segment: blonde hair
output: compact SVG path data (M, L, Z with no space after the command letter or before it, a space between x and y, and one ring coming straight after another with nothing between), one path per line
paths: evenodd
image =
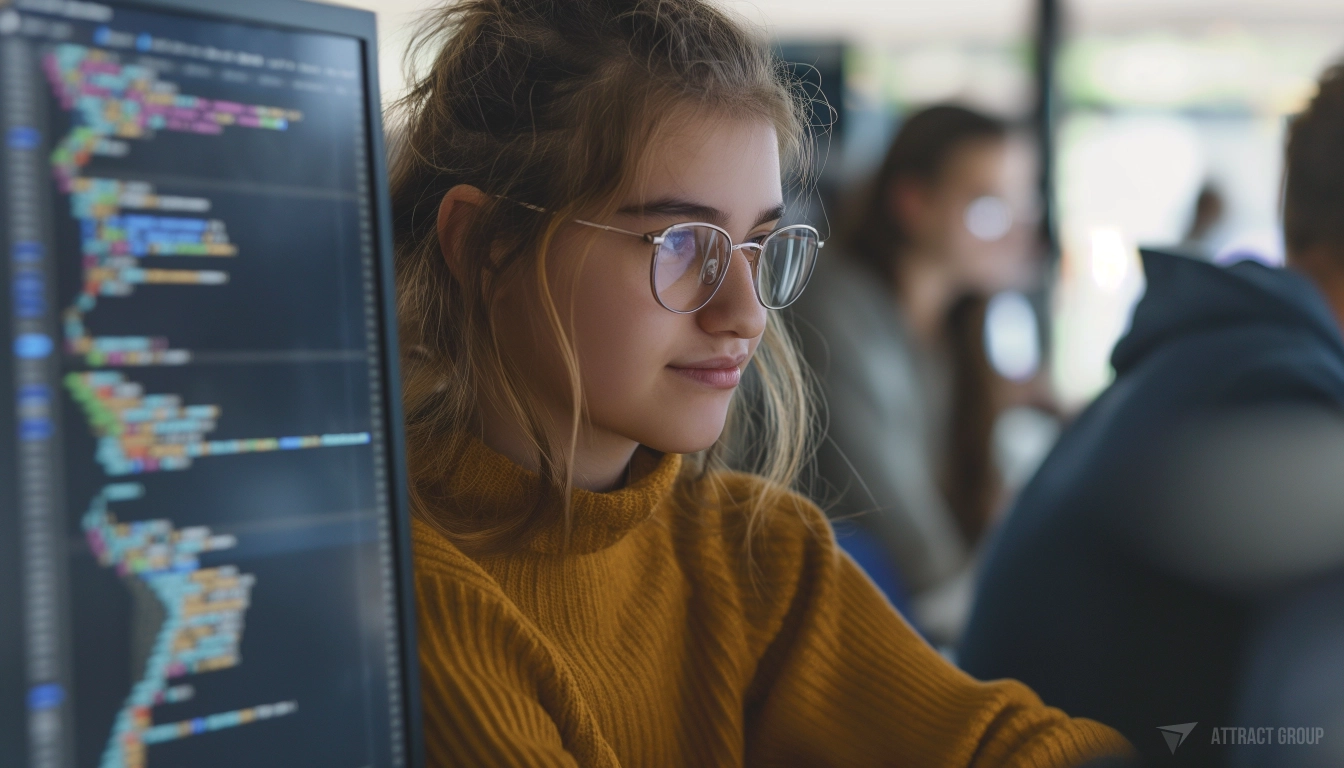
M788 71L741 25L701 0L463 0L429 11L407 55L410 89L390 111L396 283L412 513L469 551L496 552L516 547L561 516L568 531L573 478L572 459L583 414L580 374L574 347L547 285L546 255L557 230L572 218L613 213L660 123L677 106L771 120L790 179L803 180L809 167L808 105ZM714 446L688 458L678 483L691 490L726 466L725 455L733 439L750 429L755 470L766 479L748 522L754 530L794 483L806 459L811 412L806 371L780 318L772 312L749 374L759 398L734 397L724 434ZM481 519L448 514L437 500L465 444L465 430L478 419L481 398L525 427L539 459L544 488L535 505L505 519ZM568 445L557 445L526 385L528 375L506 355L494 330L502 286L533 280L545 319L568 372L572 409ZM488 193L461 239L458 276L447 268L438 238L437 213L445 192L463 183ZM548 215L506 201L502 197L544 208ZM415 61L430 62L416 73Z

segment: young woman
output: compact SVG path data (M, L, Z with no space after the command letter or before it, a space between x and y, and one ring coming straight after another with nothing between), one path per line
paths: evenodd
M467 0L436 11L415 55L430 65L404 102L393 181L426 740L432 765L699 766L750 765L1064 766L1128 750L1123 738L1093 721L1071 720L1013 681L978 683L953 668L919 639L835 545L818 509L785 489L798 464L807 420L801 370L773 311L798 297L821 245L810 227L781 227L784 178L798 167L803 141L801 106L764 49L733 20L697 0ZM725 424L737 423L734 390L747 366L755 366L764 388L765 478L716 470Z

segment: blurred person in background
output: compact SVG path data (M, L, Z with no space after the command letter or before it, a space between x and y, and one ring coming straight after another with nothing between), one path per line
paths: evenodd
M1192 766L1344 766L1344 629L1338 615L1344 608L1344 485L1344 342L1339 335L1344 303L1344 65L1327 70L1308 109L1290 124L1285 167L1284 227L1289 269L1274 269L1249 260L1224 268L1189 258L1149 251L1143 254L1148 288L1112 357L1117 379L1068 429L1008 515L987 555L973 614L959 650L961 666L979 679L1014 677L1035 688L1047 703L1116 727L1149 757ZM1246 734L1227 728L1253 728L1257 743L1238 744Z
M1213 236L1220 224L1224 223L1227 205L1222 194L1212 181L1206 181L1199 192L1192 208L1190 224L1178 250L1183 254L1211 261L1215 254Z
M1025 150L1011 138L1006 123L960 106L940 105L915 113L901 127L844 241L826 253L793 315L806 359L817 373L828 407L828 432L817 453L818 496L835 500L830 513L849 533L841 541L934 644L954 643L969 608L973 553L988 527L1002 491L991 446L994 423L1001 404L997 378L985 355L983 332L987 298L1000 291L1029 284L1034 274L1033 227L1022 220L1032 193Z

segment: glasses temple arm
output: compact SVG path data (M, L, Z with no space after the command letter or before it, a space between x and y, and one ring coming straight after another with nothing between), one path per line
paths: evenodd
M579 219L574 219L575 223L615 233L636 237L649 243L656 245L661 244L663 240L663 236L653 233L639 233L620 228Z
M579 219L574 219L575 223L612 232L639 238L655 245L661 244L663 240L662 236L651 233L637 233L632 231ZM502 195L495 195L496 198L508 201L533 211L543 213L551 213L548 209L528 203L511 199Z

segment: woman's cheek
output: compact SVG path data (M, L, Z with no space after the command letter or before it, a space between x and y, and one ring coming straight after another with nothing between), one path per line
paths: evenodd
M584 304L575 308L576 335L584 377L592 382L589 394L600 394L605 398L622 400L647 388L651 380L670 361L661 359L670 331L667 321L679 317L664 310L653 301L645 282L643 297L626 286L610 286L607 292L587 291Z

